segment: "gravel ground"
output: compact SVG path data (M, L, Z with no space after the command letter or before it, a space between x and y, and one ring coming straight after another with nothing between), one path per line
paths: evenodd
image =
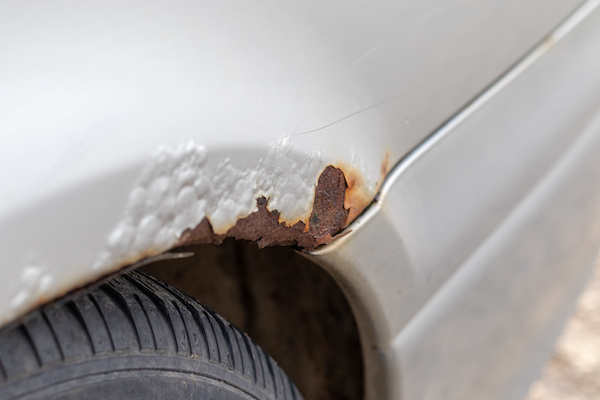
M600 263L590 283L580 299L575 314L567 325L558 343L553 356L546 366L541 378L531 386L529 396L524 400L595 400L600 399Z

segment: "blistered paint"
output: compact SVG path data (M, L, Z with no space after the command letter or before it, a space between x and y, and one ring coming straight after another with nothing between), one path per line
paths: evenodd
M177 245L202 244L221 244L226 237L255 242L260 248L270 246L292 246L302 250L311 250L323 244L330 243L347 224L349 210L344 207L346 191L348 187L342 170L330 165L324 169L320 175L315 189L310 218L306 221L301 220L292 225L281 220L279 211L268 209L269 199L264 197L257 198L257 204L258 210L243 218L237 220L236 224L224 234L215 233L207 217L202 220L200 224L193 229L184 231Z
M311 214L316 182L320 174L327 164L323 154L316 152L300 155L291 151L286 139L271 146L266 156L253 168L242 169L236 167L230 158L218 163L207 162L210 155L205 148L192 142L173 148L162 148L154 155L153 160L142 172L138 181L131 191L122 219L109 235L107 245L93 268L99 269L112 268L145 255L164 251L174 246L183 232L196 226L206 217L217 234L225 233L240 219L258 210L256 200L262 197L269 199L268 211L278 210L281 222L291 226L299 221L308 221Z
M364 178L365 166L357 155L348 163L337 161L324 151L302 151L285 138L269 146L262 157L250 156L243 160L243 154L238 154L238 158L227 158L217 150L212 152L203 146L192 142L158 148L140 171L126 197L122 214L106 232L105 243L99 242L95 260L67 271L52 269L53 263L41 254L24 258L22 266L14 276L14 290L6 296L11 302L0 323L8 321L42 304L117 271L124 267L172 249L185 241L185 233L197 227L204 221L208 222L212 233L224 236L229 232L238 232L232 236L255 241L260 245L294 245L307 250L331 242L337 233L361 212L377 193L381 180ZM261 232L269 227L259 224L251 229L259 239L241 233L238 222L246 220L246 225L259 210L258 204L276 218L276 229L303 226L302 241L295 238L268 240ZM320 178L328 168L338 171L347 185L339 185L337 190L342 190L342 202L332 200L336 184L327 189L325 199L316 208Z
M18 310L26 306L31 299L43 299L46 293L54 283L54 280L47 267L40 263L35 255L30 255L24 268L20 269L19 279L21 286L19 291L11 298L11 307Z

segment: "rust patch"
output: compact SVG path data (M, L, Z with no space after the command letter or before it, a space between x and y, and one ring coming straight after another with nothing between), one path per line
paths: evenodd
M311 250L322 244L330 243L336 234L347 225L349 211L345 205L345 198L349 187L343 172L339 169L328 165L321 174L316 187L312 213L307 223L300 221L290 226L279 220L279 211L267 209L268 199L262 197L257 199L258 210L244 218L239 219L234 226L224 234L215 234L209 220L204 218L197 227L184 231L177 244L179 246L194 244L220 244L227 237L243 240L254 241L262 248L268 246L280 245L285 246L296 246L304 250Z
M342 168L344 172L348 188L345 194L344 206L349 212L346 226L356 219L371 202L372 198L369 194L365 192L365 187L362 176L360 173L350 166L343 166ZM388 174L390 170L389 163L389 152L386 152L380 167L380 178L376 185L376 192L379 191L381 185L384 179Z
M346 226L356 218L368 205L371 201L370 197L365 193L361 175L357 173L354 169L344 169L347 171L346 178L348 188L345 193L344 200L344 208L350 212L346 222Z

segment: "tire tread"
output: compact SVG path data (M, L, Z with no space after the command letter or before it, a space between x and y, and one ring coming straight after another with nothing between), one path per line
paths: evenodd
M98 356L113 353L134 355L150 351L159 354L190 357L222 366L271 395L273 399L301 399L299 392L274 361L244 333L217 314L182 292L152 277L136 271L131 271L87 292L76 294L32 312L21 323L0 330L0 343L5 343L0 349L0 387L16 379L23 379L44 370L53 364L92 359Z

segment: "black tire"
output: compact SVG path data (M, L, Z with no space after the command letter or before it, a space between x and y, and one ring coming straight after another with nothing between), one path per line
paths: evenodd
M220 399L301 400L301 396L293 384L273 360L247 336L223 318L180 291L148 275L133 271L111 280L101 286L69 297L62 301L45 306L31 313L19 324L6 327L0 331L0 399Z

